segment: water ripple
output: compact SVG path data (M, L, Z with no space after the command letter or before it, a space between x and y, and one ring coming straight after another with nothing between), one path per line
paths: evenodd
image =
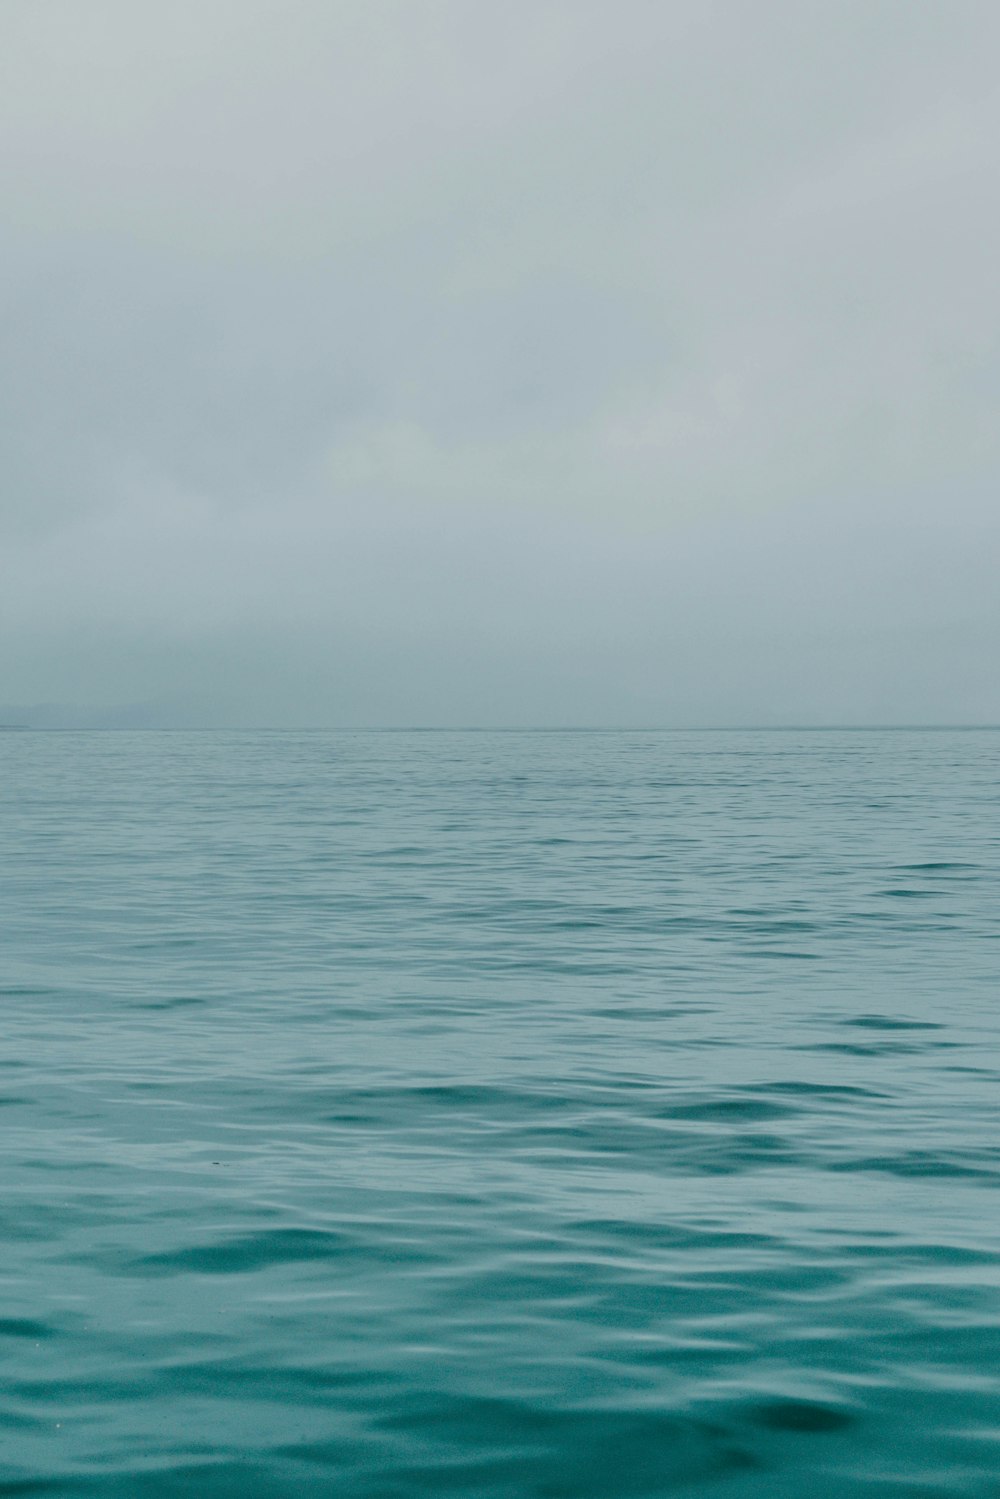
M989 733L783 734L19 734L0 738L0 896L5 924L0 1092L5 1166L0 1212L0 1494L73 1499L397 1499L452 1492L466 1499L658 1499L675 1492L760 1499L996 1496L1000 1457L1000 1162L994 1145L1000 1097L998 739Z

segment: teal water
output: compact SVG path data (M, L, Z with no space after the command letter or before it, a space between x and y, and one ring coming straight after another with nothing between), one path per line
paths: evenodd
M1000 735L984 732L741 733L700 734L30 733L0 735L0 1142L0 1495L271 1498L287 1496L637 1499L641 1496L995 1496L1000 1494L1000 757Z

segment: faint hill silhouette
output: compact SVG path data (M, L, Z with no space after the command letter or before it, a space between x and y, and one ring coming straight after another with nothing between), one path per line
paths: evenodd
M47 703L25 705L0 704L0 729L71 731L117 729L143 729L187 727L196 716L176 704L159 702L110 705Z

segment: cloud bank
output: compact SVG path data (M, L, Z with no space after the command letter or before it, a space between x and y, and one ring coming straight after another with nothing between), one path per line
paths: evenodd
M0 153L6 186L0 438L0 702L66 704L143 721L242 725L882 723L1000 721L997 482L1000 477L1000 203L994 188L1000 10L983 2L915 0L692 0L534 0L500 7L461 0L185 0L155 8L121 0L7 0L0 23Z

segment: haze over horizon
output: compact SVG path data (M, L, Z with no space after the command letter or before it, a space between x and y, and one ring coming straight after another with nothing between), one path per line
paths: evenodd
M0 721L51 703L54 720L228 726L902 724L999 722L1000 203L995 192L1000 8L967 0L808 0L518 3L189 0L155 8L114 0L7 0L0 25L0 149L6 189L0 592L0 705Z

